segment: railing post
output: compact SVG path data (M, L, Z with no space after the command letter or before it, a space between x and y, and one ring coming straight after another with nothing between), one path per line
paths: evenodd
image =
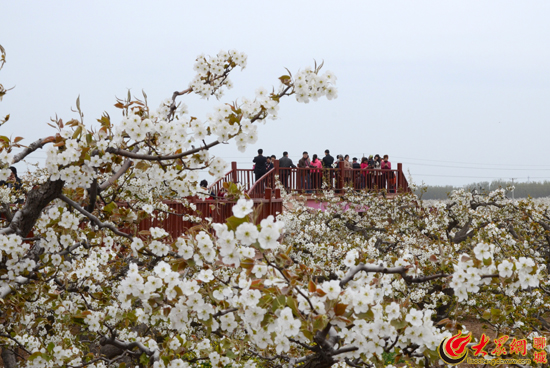
M397 178L398 182L396 186L396 191L397 193L397 189L402 189L404 192L403 182L402 163L398 163L397 166L398 173L398 177Z
M274 167L274 175L279 176L279 160L275 159L273 163Z
M339 174L337 186L337 189L343 189L344 187L345 168L345 166L344 161L340 161L338 164L339 170Z
M276 180L276 176L278 176L280 175L279 170L279 160L275 159L273 163L274 167L274 171L273 178L272 188L275 188L276 184L275 186Z
M266 218L272 213L272 189L270 188L266 188L265 191L265 196L264 198L268 201L263 203L263 210L262 212L264 216L261 217ZM267 212L266 209L266 205L267 207Z
M231 170L232 178L232 182L235 183L237 182L237 162L233 161L231 164Z

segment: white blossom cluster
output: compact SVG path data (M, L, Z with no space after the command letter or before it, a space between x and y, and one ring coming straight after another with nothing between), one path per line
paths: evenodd
M295 77L294 83L296 91L296 101L301 102L308 103L310 99L314 101L323 96L330 100L337 97L337 88L335 87L336 77L332 72L328 71L321 75L317 75L311 68L307 68L304 70L299 72Z
M13 155L12 154L7 152L7 150L3 150L1 151L0 152L0 181L4 181L8 179L8 178L11 174L11 170L8 168L11 164L13 159ZM1 202L4 203L11 203L9 202Z
M229 89L232 88L232 83L226 76L229 71L235 67L239 66L244 69L247 63L247 55L236 50L225 51L221 50L215 57L207 57L204 55L199 55L193 68L198 73L188 85L193 88L193 91L204 98L214 94L219 99L223 94L221 87L225 86Z

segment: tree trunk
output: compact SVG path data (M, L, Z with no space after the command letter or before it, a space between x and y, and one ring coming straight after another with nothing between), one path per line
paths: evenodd
M317 353L312 357L300 368L329 368L336 364L335 360L332 357L328 356L324 356L323 354Z
M1 355L3 362L3 366L7 368L17 368L16 356L15 355L12 351L2 347L2 351Z
M41 214L42 210L61 194L64 185L64 181L60 180L48 181L36 188L33 188L28 194L23 208L16 213L9 227L17 234L25 238L30 233Z

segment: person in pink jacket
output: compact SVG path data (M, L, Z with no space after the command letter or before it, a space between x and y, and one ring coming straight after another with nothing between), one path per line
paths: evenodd
M321 176L322 163L320 159L319 161L317 154L313 154L312 160L309 167L316 168L311 170L312 184L312 189L320 189L321 187L322 175Z

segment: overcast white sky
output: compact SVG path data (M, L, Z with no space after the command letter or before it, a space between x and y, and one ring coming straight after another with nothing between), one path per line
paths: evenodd
M115 96L125 96L128 88L138 95L144 88L153 107L176 90L185 89L194 74L192 67L197 54L214 54L223 49L237 49L249 55L247 68L232 75L235 86L222 102L245 96L253 97L256 87L274 87L287 66L292 72L321 60L338 78L339 98L301 105L291 98L282 101L279 119L260 127L258 143L243 154L232 144L214 149L214 153L247 168L258 147L279 157L285 149L297 160L303 150L322 155L325 147L335 154L389 154L392 163L402 162L416 182L459 185L475 181L516 178L520 181L550 179L549 143L550 125L550 2L546 1L295 1L51 1L0 2L0 42L6 49L8 62L0 74L0 82L6 87L16 86L0 105L0 115L11 114L10 122L0 129L0 135L24 135L26 143L52 132L46 124L56 114L66 120L73 116L70 110L79 94L87 123L91 124L105 111L116 117ZM203 118L218 101L204 101L194 96L184 98L193 116ZM46 155L37 152L33 157L38 160Z

